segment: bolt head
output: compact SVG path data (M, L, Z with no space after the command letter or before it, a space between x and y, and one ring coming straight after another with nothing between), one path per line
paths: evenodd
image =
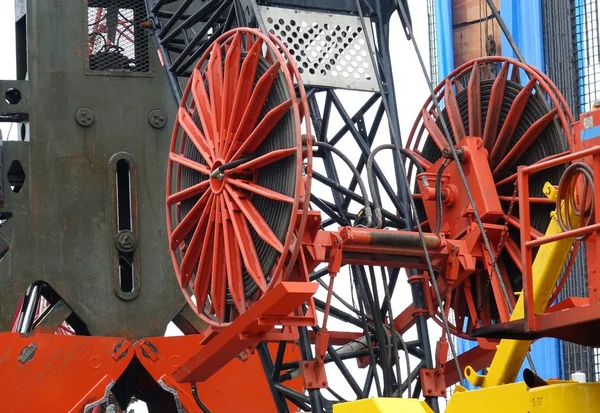
M83 127L87 127L91 125L93 123L94 119L94 115L90 108L80 108L76 113L75 118L76 122L81 126Z
M115 244L118 249L123 252L130 252L134 250L136 245L136 241L132 231L128 230L122 230L117 233L115 240Z
M154 110L149 113L148 120L151 126L156 129L160 129L164 127L166 124L167 117L165 113L161 110L156 109L158 110Z

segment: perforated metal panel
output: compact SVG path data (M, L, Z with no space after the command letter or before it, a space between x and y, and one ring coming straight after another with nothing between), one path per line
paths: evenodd
M267 30L280 38L286 45L295 58L305 84L316 86L327 86L346 89L374 91L378 89L376 76L363 29L359 18L347 15L304 11L260 6L259 9ZM374 48L373 34L371 28L371 20L365 18L369 39Z
M88 43L87 51L88 59L86 63L87 69L92 72L133 73L148 73L150 68L148 55L149 51L148 36L148 30L142 27L147 18L144 0L89 0L87 10Z

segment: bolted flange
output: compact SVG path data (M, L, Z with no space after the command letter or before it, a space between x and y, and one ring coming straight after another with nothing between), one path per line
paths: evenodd
M134 236L131 230L122 230L117 233L115 240L115 244L118 249L123 252L130 252L134 250L136 246L136 241Z
M149 117L148 119L151 126L156 129L160 129L164 127L166 125L167 117L165 113L161 110L154 110L150 112Z
M88 127L93 123L94 119L94 115L91 109L87 108L80 108L76 113L76 121L80 126L84 127Z

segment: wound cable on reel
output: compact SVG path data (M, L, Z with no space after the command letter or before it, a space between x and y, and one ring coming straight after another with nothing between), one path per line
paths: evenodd
M424 76L429 88L431 97L441 122L445 138L447 139L452 156L456 163L459 174L465 190L466 194L473 209L473 213L481 233L487 253L491 257L495 257L488 237L467 181L465 173L460 162L459 154L454 146L448 126L442 115L442 111L432 83L430 79L419 48L413 35L411 40L421 66ZM501 290L510 312L514 310L508 295L507 289L503 279L499 275L498 279ZM532 371L536 372L531 353L527 353L527 358ZM440 307L442 307L441 300L436 282L432 282ZM496 274L501 275L497 261L493 261L493 268ZM450 334L448 329L448 340L454 357L456 357L452 342L450 339ZM399 9L405 17L407 14L405 7L399 2ZM443 320L445 320L445 314L442 309ZM443 327L448 328L446 320ZM412 33L412 25L408 26ZM462 383L462 374L460 377Z

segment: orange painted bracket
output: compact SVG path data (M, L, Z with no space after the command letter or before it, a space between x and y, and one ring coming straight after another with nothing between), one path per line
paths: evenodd
M282 282L267 293L244 313L207 343L172 374L178 382L204 382L230 361L247 348L256 345L275 324L263 322L265 315L270 322L280 317L287 317L298 307L311 299L318 289L318 283L294 282Z
M87 412L104 399L110 389L125 370L132 359L134 354L130 341L120 338L113 338L38 334L0 333L0 403L3 411L16 412L46 410L51 406L53 411L70 412Z
M249 411L270 412L276 411L276 407L271 394L270 389L261 364L259 355L255 353L243 358L235 358L230 361L207 381L197 384L197 393L202 402L211 412L216 413ZM136 356L147 371L161 387L174 395L188 413L201 412L193 397L190 383L179 383L173 376L173 372L198 351L198 346L201 339L199 335L169 337L154 337L141 340L134 344ZM290 362L301 360L300 350L292 344L288 344L283 361ZM287 386L299 392L303 392L302 379L298 377L286 383ZM273 358L277 352L278 344L269 344L268 348ZM288 403L291 412L295 405ZM222 385L227 382L227 386Z
M182 336L178 337L159 337L142 339L134 344L135 352L136 356L143 366L159 385L160 387L174 395L176 402L180 404L190 413L201 412L200 408L194 400L190 385L183 385L177 382L172 376L172 371L181 365L182 361L191 356L198 343L198 336Z

